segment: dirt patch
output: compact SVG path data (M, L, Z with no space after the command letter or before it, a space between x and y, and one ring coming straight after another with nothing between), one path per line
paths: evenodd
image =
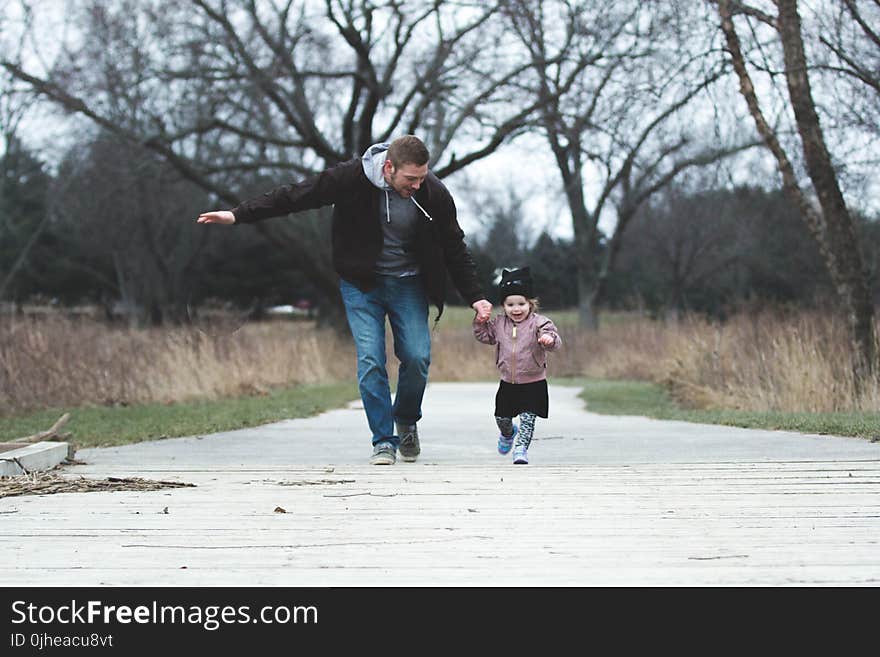
M80 476L73 477L50 471L0 478L0 498L27 495L46 495L59 493L107 491L147 491L186 487L195 487L195 484L176 482L150 480L138 478L120 478L90 479Z

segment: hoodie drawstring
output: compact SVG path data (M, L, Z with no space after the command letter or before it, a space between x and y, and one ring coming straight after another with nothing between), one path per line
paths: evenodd
M419 209L429 221L433 221L432 217L428 214L426 210L417 202L413 196L410 197L413 202Z
M390 224L390 204L388 190L384 190L386 205L386 222ZM427 211L411 196L410 198L416 206L430 222L434 220Z

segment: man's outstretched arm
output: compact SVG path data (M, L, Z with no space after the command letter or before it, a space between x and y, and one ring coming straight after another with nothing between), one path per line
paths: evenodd
M334 204L342 197L350 193L350 186L356 182L361 170L360 160L351 160L296 183L280 186L258 196L244 201L230 210L206 212L199 216L196 223L237 224L244 224Z

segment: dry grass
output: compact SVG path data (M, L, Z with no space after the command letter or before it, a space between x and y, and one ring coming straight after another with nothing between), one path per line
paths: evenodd
M880 387L874 379L859 398L856 394L849 368L849 354L845 325L836 318L814 314L783 315L765 313L754 316L737 316L721 326L691 319L682 326L680 337L672 342L665 358L663 381L679 401L698 408L723 408L756 411L816 412L859 411L876 411L880 402Z
M270 387L352 380L356 371L354 350L349 337L317 330L313 323L276 321L248 324L232 334L212 337L197 330L182 328L144 330L109 328L94 320L3 318L0 333L0 412L18 412L45 407L87 404L131 404L257 394ZM738 316L721 325L694 318L667 324L632 315L606 317L598 334L578 329L571 313L547 313L561 328L564 350L550 356L550 377L586 376L591 378L644 380L665 383L680 403L697 408L727 408L760 411L865 411L878 409L880 385L871 385L861 399L856 399L848 373L847 341L841 321L809 314ZM497 380L493 349L474 340L470 326L471 311L449 312L433 333L431 381ZM396 361L388 332L389 375L396 380Z
M849 371L848 343L844 323L833 317L807 313L741 314L721 324L694 317L677 322L659 322L635 315L608 315L597 334L579 329L568 312L558 318L547 312L560 327L564 343L563 351L550 356L550 376L586 376L591 378L642 380L665 384L679 403L692 408L735 409L753 411L809 412L875 412L880 406L880 386L875 380L857 397ZM434 380L495 379L491 349L474 341L466 327L451 327L436 337L431 375Z
M45 407L88 404L123 405L254 394L271 387L305 383L322 383L350 379L354 366L354 352L349 342L329 333L317 333L312 324L289 322L249 324L230 334L213 337L192 328L144 329L111 328L90 319L47 318L3 318L0 328L0 411L13 412Z
M177 482L150 480L139 478L120 478L110 477L100 480L81 477L71 477L59 472L47 471L0 478L0 498L27 495L46 495L60 493L104 491L150 491L184 487L194 487L194 484Z
M663 325L642 319L623 323L617 322L602 328L597 334L572 327L559 328L564 343L561 351L548 355L548 368L550 375L563 377L584 376L599 378L655 380L657 374L658 356L668 349L670 334ZM432 380L456 381L461 380L497 380L497 371L494 365L494 348L477 342L469 325L465 327L455 326L436 331L433 338L431 375Z

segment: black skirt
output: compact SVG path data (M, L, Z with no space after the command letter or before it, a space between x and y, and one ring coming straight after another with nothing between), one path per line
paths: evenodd
M542 418L548 418L548 388L546 379L535 382L524 384L513 384L501 381L495 398L495 416L513 418L523 412L530 412Z

